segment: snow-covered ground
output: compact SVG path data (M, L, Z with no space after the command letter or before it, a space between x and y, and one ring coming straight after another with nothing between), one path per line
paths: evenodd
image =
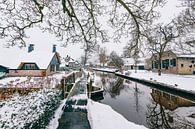
M59 102L61 98L59 97L61 92L59 90L55 89L43 89L39 91L31 93L30 94L26 96L22 96L16 95L12 98L6 101L0 102L0 128L8 128L6 129L13 128L18 128L16 129L23 128L33 128L34 124L37 125L44 125L45 123L45 119L48 119L49 115L47 114L52 113L52 111ZM45 113L46 112L47 112L46 117L44 117Z
M174 119L174 121L178 122L177 123L176 125L181 125L181 123L185 123L183 122L187 123L188 126L192 128L195 127L195 106L191 107L182 107L178 108L171 113L170 115L172 115Z
M91 129L145 129L147 128L141 125L137 125L127 120L121 115L112 109L110 106L96 102L92 101L93 100L88 100L88 117L91 127Z
M93 68L94 70L105 71L110 72L114 72L118 70L119 69L111 68Z
M156 73L149 71L141 70L137 70L137 72L136 74L134 70L131 70L124 72L124 74L128 75L128 76L140 79L144 79L150 81L158 82L163 83L168 85L172 85L172 86L177 88L195 92L195 75L183 75L167 74L163 74L163 72L161 76L160 76Z
M20 88L27 87L34 87L38 88L45 87L52 87L52 88L56 86L58 84L59 84L63 76L67 76L66 75L64 72L59 72L61 73L57 73L50 76L44 77L7 77L3 79L0 80L0 87L16 87ZM70 74L66 74L68 75Z

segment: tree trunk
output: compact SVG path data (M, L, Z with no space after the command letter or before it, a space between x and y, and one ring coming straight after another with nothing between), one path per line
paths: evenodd
M159 54L158 65L158 75L161 76L161 54Z
M84 67L86 65L87 61L87 51L85 50L84 63Z

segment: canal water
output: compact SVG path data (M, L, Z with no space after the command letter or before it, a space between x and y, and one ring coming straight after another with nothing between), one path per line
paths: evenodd
M95 85L104 87L104 99L99 102L109 105L116 111L122 115L128 120L137 124L143 125L149 128L154 129L195 129L195 102L182 98L178 96L169 94L164 92L157 89L153 89L147 86L118 77L113 74L100 72L95 72L96 76Z

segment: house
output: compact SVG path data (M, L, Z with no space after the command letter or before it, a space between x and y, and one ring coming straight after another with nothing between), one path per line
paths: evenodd
M195 74L195 54L178 54L171 51L167 51L163 53L161 61L161 71L165 73L182 74ZM158 56L157 54L153 54L151 58L151 68L153 71L157 71L158 67Z
M23 51L12 49L8 50L2 49L5 50L7 55L9 58L8 60L5 56L5 58L1 58L0 61L0 65L2 65L8 67L8 76L47 76L57 72L58 71L59 71L60 62L60 58L59 55L56 51L55 44L53 47L52 51L36 50L34 50L34 45L32 44L31 43L28 47L28 51ZM0 53L1 55L4 53Z
M75 60L69 56L67 55L64 59L63 63L64 61L64 67L76 68L81 66L80 65L79 62Z
M136 68L138 69L136 70L144 70L145 69L144 66L144 59L140 58L137 60L137 63L134 62L136 61L132 58L122 58L124 63L124 70L132 70Z

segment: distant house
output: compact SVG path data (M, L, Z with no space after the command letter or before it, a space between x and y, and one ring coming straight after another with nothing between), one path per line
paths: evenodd
M144 70L145 69L144 64L144 60L142 58L138 59L137 63L134 62L136 61L132 58L122 58L124 63L124 70L132 70L136 68L138 70Z
M179 74L195 74L195 54L177 54L171 51L166 51L162 56L161 64L161 68L162 72L168 73ZM151 68L153 71L157 71L158 67L157 58L158 60L158 56L157 54L153 54L151 58Z
M75 68L80 67L80 66L79 62L75 60L69 56L67 55L64 59L63 63L64 61L64 65L61 65L65 67Z
M8 67L8 76L47 76L57 72L58 71L59 71L60 62L60 58L58 53L54 50L56 50L55 46L53 46L53 50L49 52L48 51L34 50L34 45L30 44L28 48L28 52L24 51L20 52L17 52L9 51L13 53L11 53L7 52L7 56L8 54L10 58L9 61L6 57L0 60L0 64L4 65L4 66Z

